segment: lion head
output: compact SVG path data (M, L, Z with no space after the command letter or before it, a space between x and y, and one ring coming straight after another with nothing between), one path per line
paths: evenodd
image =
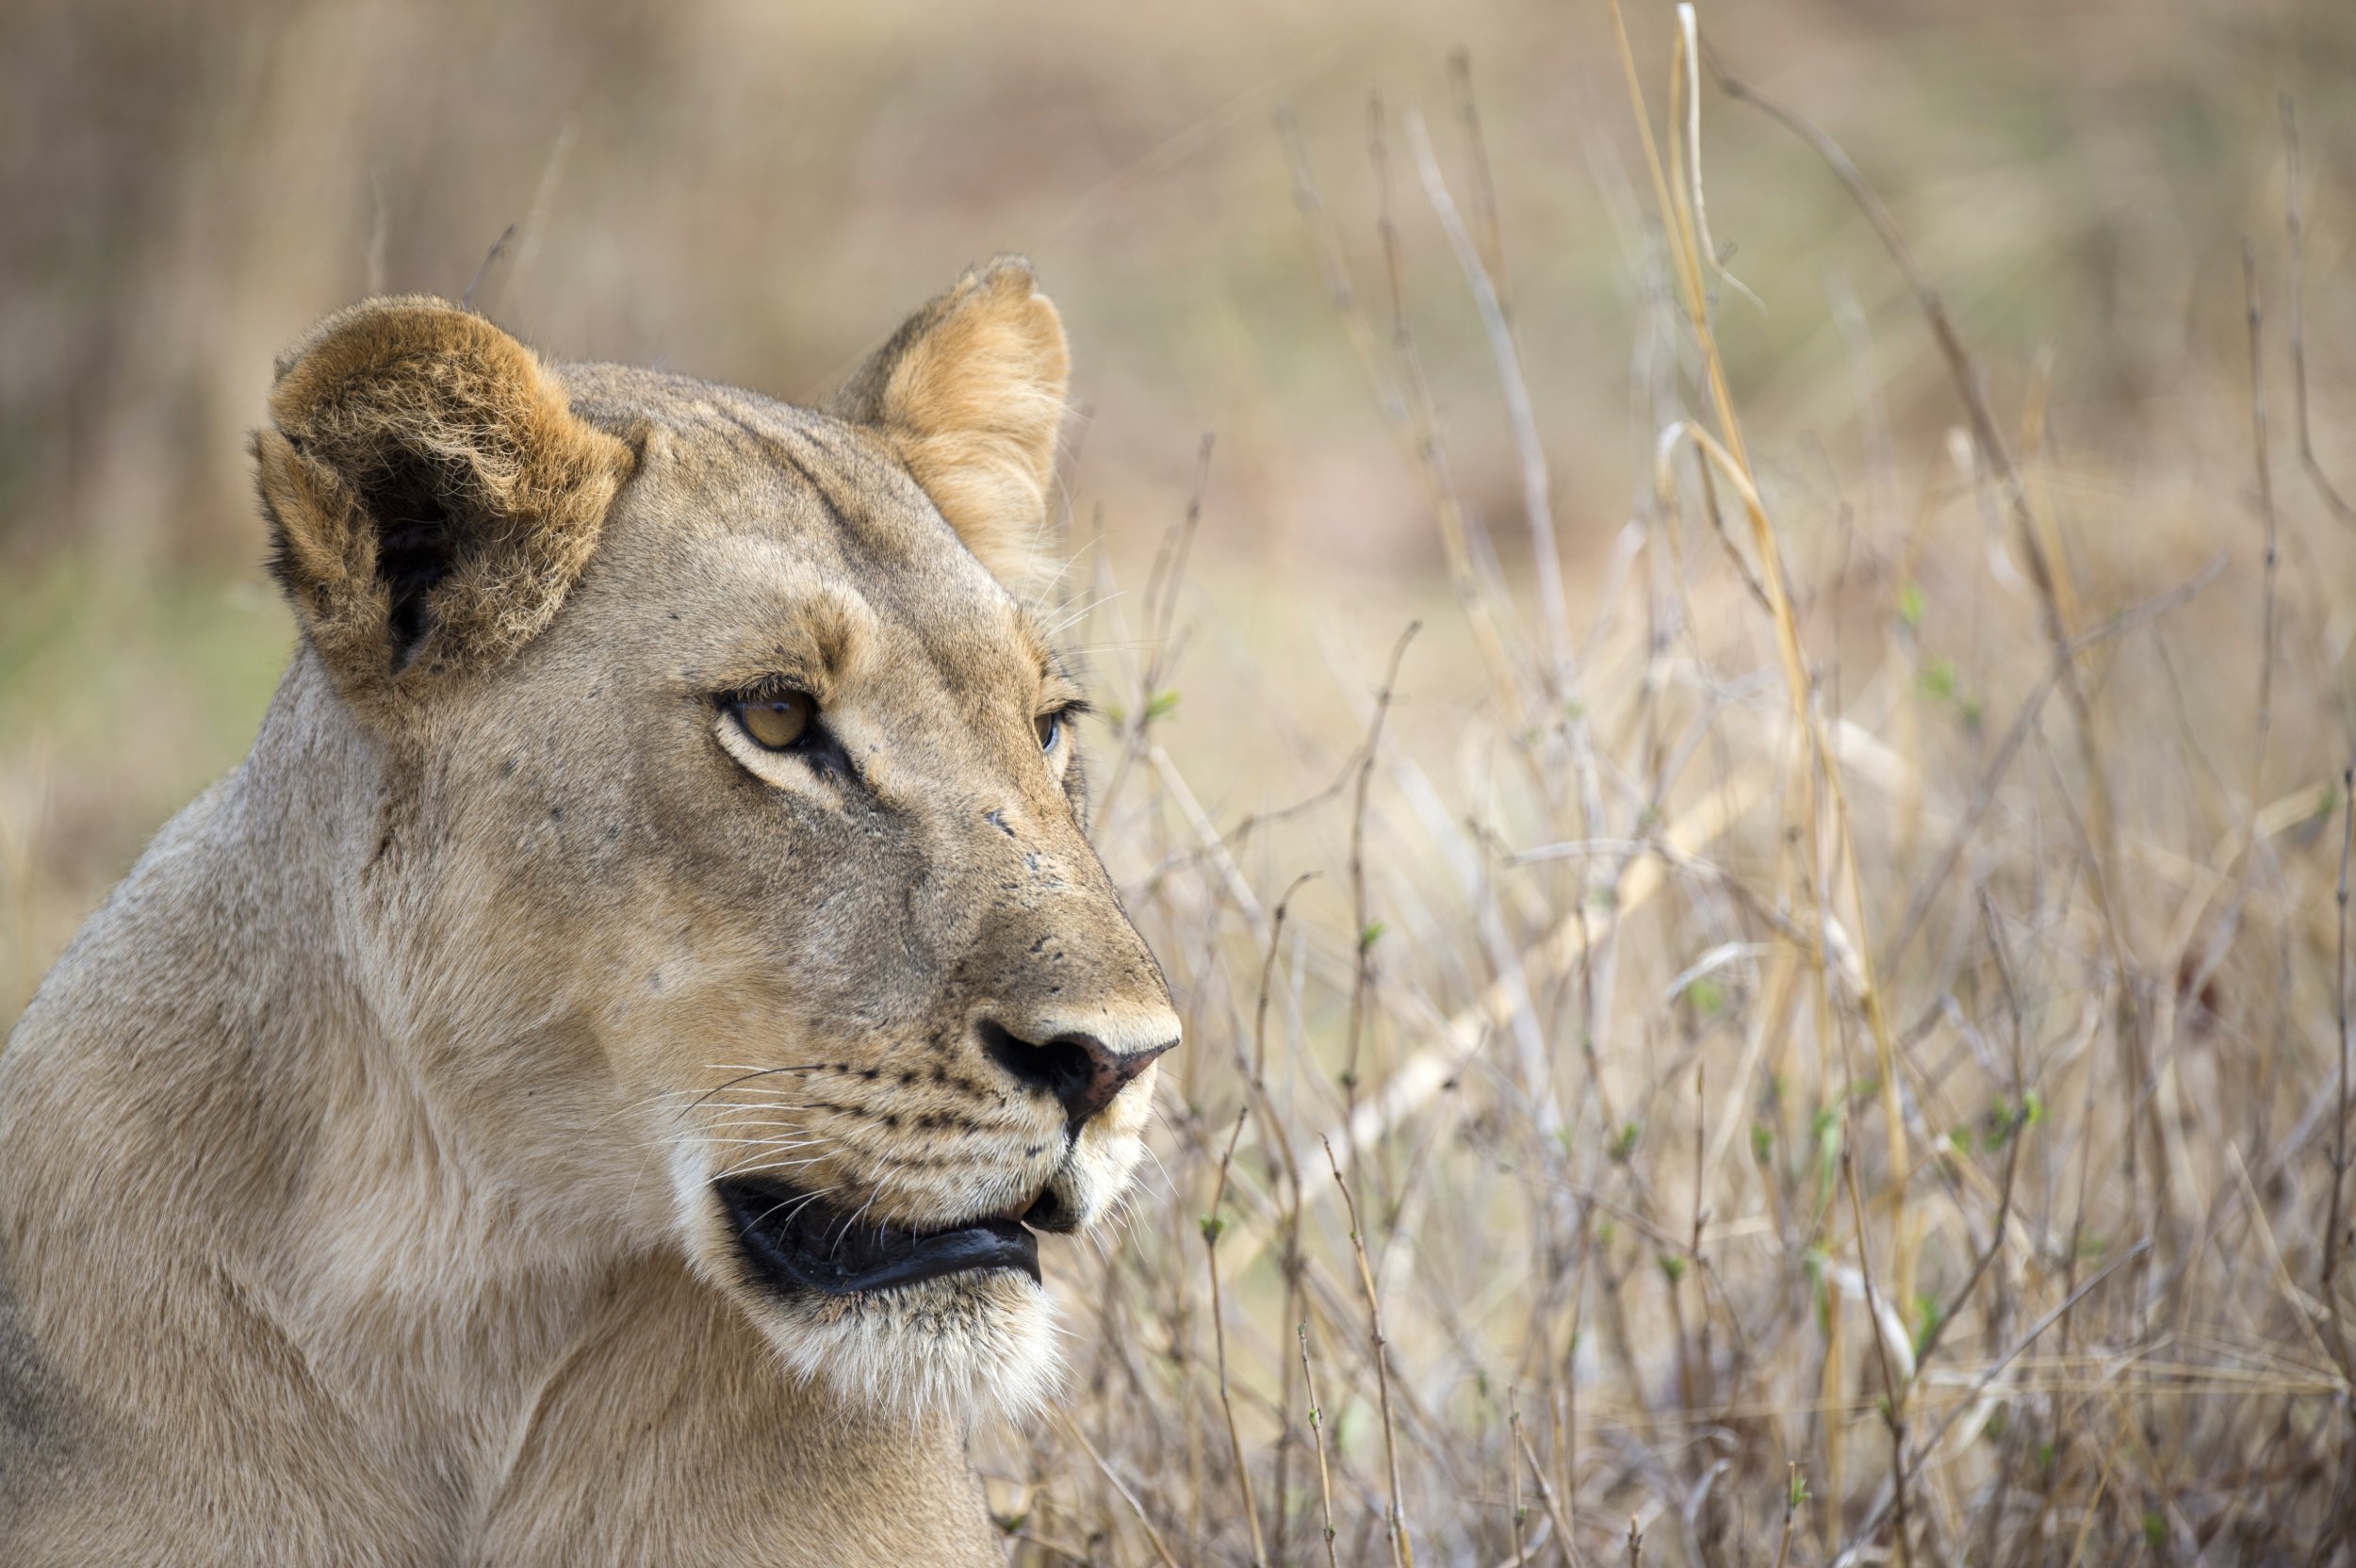
M1022 263L997 262L919 312L821 411L653 370L549 365L481 316L430 298L372 301L330 318L283 361L255 453L279 578L384 789L335 894L368 1008L455 1124L500 1146L537 1245L683 1250L698 1274L747 1313L792 1368L851 1401L912 1409L981 1396L1020 1408L1050 1384L1055 1353L1033 1232L1085 1232L1115 1206L1137 1159L1158 1058L1180 1035L1162 976L1087 840L1075 680L1027 608L1068 365L1060 320Z

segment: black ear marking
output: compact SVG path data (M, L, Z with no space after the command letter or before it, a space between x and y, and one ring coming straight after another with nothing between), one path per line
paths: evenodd
M457 535L450 502L450 476L437 474L430 463L416 458L398 462L376 480L360 486L361 505L377 531L375 575L388 591L390 601L388 624L392 669L396 674L413 659L431 629L429 600L432 591L450 574Z

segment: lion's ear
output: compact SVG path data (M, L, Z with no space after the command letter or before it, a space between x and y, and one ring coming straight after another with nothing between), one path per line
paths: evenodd
M607 509L635 460L630 447L576 416L562 386L521 343L479 316L434 299L370 300L327 318L280 362L267 426L254 438L259 487L275 546L272 566L312 642L354 697L413 688L449 672L494 665L548 625L593 550Z
M881 432L964 543L1005 584L1023 592L1036 587L1044 572L1045 515L1069 368L1069 352L1059 316L1046 297L1037 292L1029 264L1003 256L924 306L859 369L827 405L829 412Z

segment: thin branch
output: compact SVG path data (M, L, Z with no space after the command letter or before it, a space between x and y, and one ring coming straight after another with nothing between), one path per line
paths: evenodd
M489 248L462 295L460 302L463 308L472 310L475 306L478 294L496 263L517 235L517 225L511 221Z
M2299 445L2303 468L2329 511L2341 524L2356 529L2356 508L2348 501L2327 476L2314 451L2309 420L2309 399L2304 331L2303 292L2304 221L2301 204L2299 144L2295 106L2290 94L2282 93L2279 101L2286 155L2285 196L2285 222L2288 237L2287 274L2289 354L2293 372Z
M1353 925L1354 969L1346 1037L1344 1087L1346 1108L1353 1119L1362 1079L1361 1057L1366 1004L1372 977L1372 949L1377 934L1370 919L1366 891L1365 830L1369 793L1383 730L1395 694L1398 673L1407 646L1420 629L1420 622L1410 622L1394 645L1383 685L1379 690L1357 775L1350 829L1349 865Z
M1322 1519L1322 1535L1330 1568L1338 1568L1335 1542L1336 1532L1333 1523L1330 1469L1323 1433L1323 1412L1317 1400L1308 1342L1308 1323L1305 1317L1299 1322L1298 1329L1308 1419L1313 1435L1317 1464Z
M1903 1409L1906 1390L1900 1386L1891 1361L1885 1320L1877 1295L1867 1237L1864 1212L1856 1174L1852 1137L1845 1124L1841 1130L1841 1170L1852 1206L1860 1276L1885 1391L1883 1416L1890 1437L1897 1555L1902 1567L1911 1562L1905 1422ZM1903 1183L1905 1173L1897 1171L1891 1179Z
M1447 188L1420 113L1410 107L1403 119L1427 198L1447 237L1474 296L1497 367L1519 462L1525 511L1530 537L1542 617L1546 625L1553 694L1559 703L1564 696L1572 664L1568 614L1544 449L1511 325L1496 287Z
M2356 767L2349 767L2341 776L2341 806L2343 840L2335 894L2337 915L2335 1011L2339 1055L2334 1135L2331 1161L2332 1173L2318 1293L2333 1327L2333 1344L2344 1375L2356 1383L2356 1359L2336 1288L2343 1227L2345 1181L2349 1167L2348 1135L2350 1095L2349 946L2348 939L2350 835L2356 832Z
M1210 1291L1219 1396L1252 1550L1252 1560L1257 1568L1265 1568L1268 1560L1252 1491L1248 1463L1234 1410L1230 1381L1221 1291L1217 1256L1217 1245L1223 1223L1218 1215L1226 1192L1235 1151L1251 1110L1249 1106L1239 1110L1218 1168L1218 1177L1209 1212L1202 1225Z
M1387 1531L1395 1568L1414 1568L1414 1553L1403 1510L1403 1490L1399 1462L1387 1351L1378 1294L1363 1240L1355 1200L1329 1143L1325 1145L1330 1166L1349 1213L1350 1237L1368 1314L1371 1351L1377 1378L1390 1493L1390 1507Z
M1885 952L1885 962L1894 964L1922 926L1947 879L1952 875L2022 744L2033 731L2044 701L2061 679L2064 665L2092 647L2142 626L2191 600L2221 576L2231 558L2221 553L2179 586L2133 606L2070 640L2022 704L1939 855L1933 859L1931 872L1921 881Z
M1058 1418L1066 1430L1079 1445L1137 1517L1154 1552L1166 1568L1178 1568L1178 1564L1138 1500L1089 1442L1075 1421L1059 1413Z
M1517 1412L1513 1420L1513 1433L1522 1459L1529 1465L1543 1508L1551 1523L1566 1568L1578 1568L1579 1556L1573 1540L1569 1518L1558 1504L1555 1493L1520 1424Z
M2254 246L2245 238L2242 256L2245 288L2253 451L2264 531L2262 643L2257 697L2256 727L2250 785L2250 810L2254 815L2263 801L2264 770L2271 723L2276 643L2278 547L2276 509L2268 449L2268 425L2263 369L2263 312L2259 291ZM2259 838L2253 828L2250 845L2253 860Z

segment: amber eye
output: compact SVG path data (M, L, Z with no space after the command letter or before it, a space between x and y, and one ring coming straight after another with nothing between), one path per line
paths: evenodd
M1052 752L1059 741L1063 726L1063 715L1061 711L1052 711L1038 716L1035 720L1035 727L1042 752Z
M815 711L814 700L803 693L784 693L773 696L741 699L732 706L738 724L755 743L772 751L785 751L794 748L810 730Z

